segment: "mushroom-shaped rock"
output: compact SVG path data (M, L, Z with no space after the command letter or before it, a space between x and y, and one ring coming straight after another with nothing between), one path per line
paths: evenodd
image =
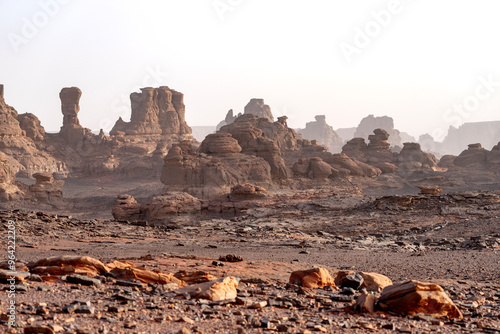
M115 199L114 204L112 210L112 214L115 220L120 221L124 221L131 220L129 221L137 220L141 219L142 215L141 204L138 203L132 195L124 194L119 196Z
M327 286L335 286L335 282L330 274L327 269L323 268L314 268L312 269L292 272L289 281L289 283L300 285L304 287L311 288L317 288Z
M378 308L384 311L389 311L403 315L413 315L419 313L428 314L432 316L441 317L445 316L451 318L463 319L462 313L439 285L431 283L426 283L415 281L408 281L389 286L384 289L378 301Z

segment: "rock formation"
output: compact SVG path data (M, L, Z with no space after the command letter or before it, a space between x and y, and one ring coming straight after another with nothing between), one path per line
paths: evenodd
M229 134L236 139L238 143L242 148L241 153L248 155L260 157L269 163L271 170L271 174L274 179L288 179L291 175L291 171L286 166L281 154L281 148L288 149L297 145L296 134L293 130L289 129L283 119L281 122L271 122L267 119L253 115L242 115L232 123L221 128L219 132Z
M403 142L402 137L406 137L404 141L416 141L414 138L406 134L401 135L400 131L394 128L394 122L392 118L387 116L377 117L370 115L362 119L355 132L354 137L369 139L368 136L376 129L382 129L386 131L389 135L388 143L392 146L401 146Z
M419 143L404 143L404 146L402 150L398 155L396 159L398 167L401 171L412 171L426 169L431 169L437 166L437 160L435 156L429 153L423 152Z
M241 149L237 141L228 134L218 133L207 136L200 146L201 153L194 152L191 143L185 141L173 146L165 157L161 180L164 185L164 193L175 191L185 192L202 199L214 198L229 192L232 187L239 184L250 183L260 186L267 187L271 185L271 167L264 159L254 156L238 153Z
M6 155L0 152L0 201L9 201L17 199L22 195L19 189L14 183L14 174L10 165L9 160Z
M500 121L490 121L488 122L483 122L465 123L457 128L450 126L447 136L443 140L441 152L443 154L450 154L457 155L470 143L481 143L482 146L488 149L500 141Z
M45 172L66 174L67 170L64 162L58 161L49 154L43 150L43 141L45 137L45 132L36 116L29 114L18 115L15 109L6 104L3 95L3 85L0 85L0 116L0 149L6 156L13 174L28 177L37 172Z
M391 151L388 140L390 136L388 132L382 129L375 129L374 134L369 136L370 143L366 144L363 138L354 138L345 144L342 152L350 157L380 169L384 173L394 173L399 169L403 172L411 172L419 170L432 170L437 164L437 160L433 154L426 153L421 150L420 144L416 143L405 143L403 149L398 153Z
M470 167L484 165L487 161L488 151L482 147L482 145L478 143L474 144L469 144L468 149L464 151L458 156L454 159L454 165L461 167Z
M48 203L55 205L61 204L63 197L62 189L65 181L59 180L54 180L52 173L37 173L32 176L37 180L35 184L29 186L29 191L33 198L40 202Z
M84 128L80 124L78 118L78 113L80 110L79 101L81 97L82 93L80 89L76 87L70 87L62 89L59 95L61 100L61 108L63 115L63 125L60 131L60 136L72 146L75 146L80 143L84 135Z
M157 88L142 88L140 93L132 93L130 96L132 108L131 118L130 122L125 122L120 118L110 132L110 135L118 135L121 133L128 135L161 135L175 138L176 140L186 139L191 132L190 128L185 121L185 108L183 100L183 94L164 86Z
M245 106L244 111L244 115L251 114L264 118L267 118L270 122L274 122L274 118L270 108L269 105L264 104L264 99L260 99L254 98L250 100L250 102Z
M316 140L322 145L327 147L331 153L338 153L341 151L343 143L342 139L336 133L331 126L326 123L326 116L322 115L317 115L319 116L315 116L315 121L307 123L305 128L298 130L298 133L302 135L305 138L311 140Z

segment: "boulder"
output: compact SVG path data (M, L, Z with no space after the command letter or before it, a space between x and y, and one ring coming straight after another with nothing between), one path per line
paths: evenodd
M151 222L159 222L167 220L173 216L185 214L196 214L201 213L201 201L198 199L184 192L170 192L163 195L153 197L150 203L146 204L144 209L145 211L146 219Z
M18 187L14 183L14 176L9 160L6 155L0 152L0 201L9 201L19 199L21 196L21 192Z
M250 183L259 186L267 187L271 185L271 167L264 159L254 156L237 153L231 153L207 155L207 154L194 152L175 144L170 150L164 160L164 165L162 170L161 181L165 186L163 192L167 193L172 191L185 192L202 199L213 199L229 192L231 187L241 184Z
M212 301L218 301L231 299L235 299L237 295L237 287L240 279L233 277L224 277L219 279L203 283L196 284L185 287L176 291L177 295L184 295L186 294L195 299L204 299Z
M330 274L327 269L323 268L314 268L312 269L292 272L288 283L299 285L308 288L317 288L327 286L335 286L335 282Z
M52 204L58 204L62 201L63 197L62 189L65 181L59 180L54 180L52 173L37 173L32 175L36 180L35 184L29 186L29 191L32 196L38 201L47 203Z
M463 315L457 307L440 286L436 284L413 281L407 281L389 286L384 289L378 301L377 307L384 311L388 311L403 315L414 315L418 313L426 314L437 317L445 317L462 319Z
M21 128L25 133L28 138L32 139L35 144L42 142L45 138L45 130L40 121L34 114L28 113L19 114L17 119Z
M341 271L340 270L335 278L335 283L337 286L341 286L343 281L346 276L358 273L363 279L362 283L360 287L364 288L368 291L373 292L378 292L382 291L386 287L392 285L392 281L386 276L381 274L370 272Z
M142 206L135 199L135 198L127 194L118 196L115 200L112 210L112 214L115 220L120 221L130 221L139 220L143 219L143 213Z

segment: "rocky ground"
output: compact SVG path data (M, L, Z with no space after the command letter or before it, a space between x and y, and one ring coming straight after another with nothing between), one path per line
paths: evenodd
M213 302L186 298L177 294L166 285L124 281L105 275L98 277L102 282L91 286L69 282L65 275L43 282L37 274L17 286L17 312L16 327L7 328L7 297L1 300L1 332L12 333L257 333L272 331L296 333L319 332L365 333L375 331L409 333L441 332L500 333L500 192L467 192L438 195L384 196L341 195L326 192L306 199L275 201L269 206L250 209L238 216L206 215L177 217L163 226L152 226L139 222L119 222L103 219L77 219L70 216L17 210L0 211L2 236L7 236L7 220L16 221L16 255L18 261L25 263L52 256L69 255L91 256L107 263L117 260L126 260L141 268L175 274L199 272L217 277L236 276L240 278L237 299ZM411 279L434 282L442 286L464 315L463 321L424 315L404 316L388 313L359 314L350 310L359 291L353 293L330 287L309 289L287 284L292 271L316 267L327 268L334 278L339 270L375 272L388 276L394 282ZM223 257L229 254L240 256L243 261L229 262ZM4 237L1 249L7 249Z

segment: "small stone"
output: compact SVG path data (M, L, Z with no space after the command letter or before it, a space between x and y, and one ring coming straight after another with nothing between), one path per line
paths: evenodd
M187 329L189 328L184 327L182 328L176 333L181 334L190 334L192 333L191 330Z
M257 309L264 308L266 305L267 307L267 301L259 301L254 303L249 307L253 309Z
M54 333L53 329L47 326L37 325L39 326L33 326L25 327L24 330L24 334L54 334Z
M189 318L184 316L184 317L179 318L176 322L182 322L190 324L194 324L195 322L195 321Z
M66 281L69 283L82 284L80 285L93 286L99 287L102 285L101 284L100 280L77 274L71 274L66 277Z

